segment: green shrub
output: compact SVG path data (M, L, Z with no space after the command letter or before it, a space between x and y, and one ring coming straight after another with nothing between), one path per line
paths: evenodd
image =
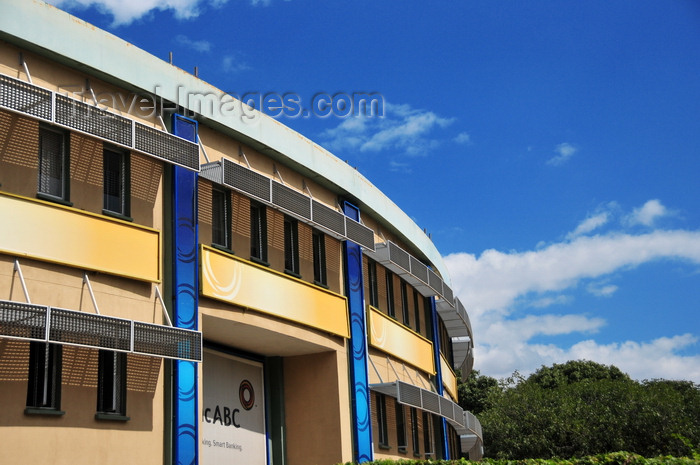
M511 460L486 458L479 462L472 462L466 459L450 460L395 460L383 459L370 462L365 462L361 465L698 465L700 462L697 457L684 457L662 456L651 458L645 458L637 454L626 452L613 452L615 453L602 454L578 458L566 459L529 459ZM357 465L350 462L337 465Z

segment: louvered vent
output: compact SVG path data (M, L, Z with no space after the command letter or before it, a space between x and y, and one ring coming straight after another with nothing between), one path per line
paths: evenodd
M430 391L423 390L421 391L423 408L433 413L440 414L440 404L439 395Z
M317 201L313 200L312 203L312 218L314 222L340 235L345 236L345 218L343 214Z
M170 162L182 165L194 170L199 170L199 149L198 145L181 138L156 129L137 122L135 125L135 149L149 154Z
M271 201L271 188L270 184L271 180L265 176L224 158L224 183L231 187L253 196L259 199L269 202Z
M460 404L452 403L453 413L453 418L460 426L465 427L466 425L465 426L464 410L458 405Z
M190 360L195 361L201 361L202 357L201 349L202 345L201 333L184 329L151 324L134 321L134 352L150 355L156 355L169 358Z
M213 182L219 184L223 184L223 167L221 162L212 162L201 165L200 170L200 176Z
M413 275L428 285L428 270L427 266L414 257L412 256L410 258L411 268L410 270Z
M311 207L310 198L292 189L277 182L272 182L272 203L288 211L307 219L311 219Z
M401 402L415 407L422 408L421 388L399 381L398 384L398 400Z
M0 106L46 120L51 120L52 93L50 91L19 80L14 79L7 76L0 76Z
M448 399L442 396L439 396L440 409L441 415L445 417L450 419L454 419L454 414L453 403Z
M88 313L62 309L52 308L51 313L49 336L49 341L53 342L88 346L114 350L127 351L131 350L130 343L131 321Z
M390 241L388 242L389 248L389 254L390 260L408 272L410 272L410 255L405 251L395 244Z
M59 124L126 146L130 146L132 142L132 124L130 120L96 107L62 95L56 94L55 122Z
M348 239L370 250L374 251L374 232L369 228L347 217L346 218L346 234Z
M454 297L452 289L449 286L443 282L443 293L442 295L445 300L450 304L454 306Z
M442 295L443 293L443 283L440 277L432 270L428 269L428 273L429 281L428 283L431 288L439 294Z
M46 319L48 308L44 306L8 301L0 301L0 335L10 337L26 338L30 339L45 340Z

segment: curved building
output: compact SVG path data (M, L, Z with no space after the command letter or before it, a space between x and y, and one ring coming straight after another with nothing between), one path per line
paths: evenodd
M481 458L482 440L478 419L457 405L457 373L467 376L473 365L473 336L465 308L453 294L445 266L433 243L403 211L353 168L283 124L244 105L214 87L112 35L40 1L0 0L0 330L1 463L329 464L385 458Z

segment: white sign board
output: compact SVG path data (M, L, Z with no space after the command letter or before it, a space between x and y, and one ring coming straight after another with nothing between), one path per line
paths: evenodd
M239 464L244 465L267 465L267 454L265 424L263 364L212 351L206 350L203 355L203 399L201 429L201 464L208 465Z

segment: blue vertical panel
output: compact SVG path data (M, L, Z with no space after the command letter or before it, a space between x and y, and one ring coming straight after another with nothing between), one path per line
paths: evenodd
M438 394L443 395L442 372L440 354L440 345L438 320L435 297L430 297L430 307L432 326L432 332L435 364L436 368L436 388ZM445 418L441 418L442 432L441 431L442 445L442 458L449 461L449 449L447 439L447 426Z
M173 313L173 324L177 327L192 329L198 329L198 257L197 204L197 173L185 168L174 166L173 181L173 266L173 288L174 292ZM198 465L198 380L196 363L177 359L174 363L174 400L173 451L174 463L181 465ZM174 114L173 119L173 133L196 143L197 131L196 122Z
M360 246L350 241L344 241L345 286L350 318L351 350L350 380L352 388L351 392L353 423L354 461L358 463L371 461L373 457L369 388L366 320L364 304L364 294L362 260L362 251ZM359 209L346 201L343 206L345 215L359 222Z

